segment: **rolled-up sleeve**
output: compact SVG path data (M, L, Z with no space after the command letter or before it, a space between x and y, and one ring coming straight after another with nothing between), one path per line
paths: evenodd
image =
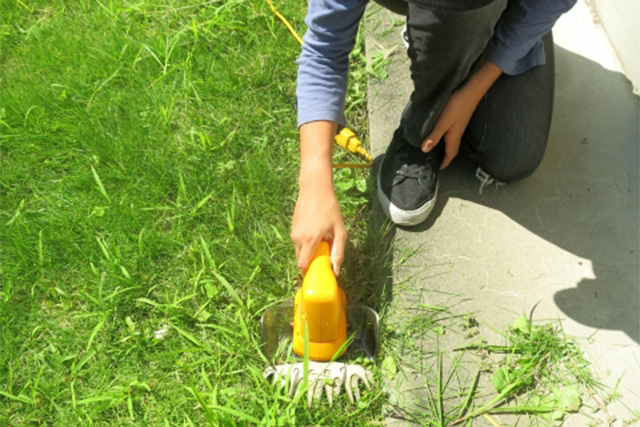
M354 46L359 22L364 12L367 0L310 0L305 21L308 27L303 39L304 43L298 62L297 91L298 126L309 122L321 120L335 121L345 126L344 104L348 78L349 54Z
M494 63L505 73L511 75L519 74L535 66L545 64L544 46L541 39L553 26L559 17L573 7L577 0L512 0L498 23L494 36L488 45L488 58Z

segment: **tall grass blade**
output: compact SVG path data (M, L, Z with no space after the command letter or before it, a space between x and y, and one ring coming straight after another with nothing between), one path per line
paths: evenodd
M338 349L334 354L331 359L330 361L333 362L342 356L344 350L354 341L357 332L353 332Z
M101 330L105 323L109 315L109 313L108 313L104 315L104 316L96 325L91 333L86 346L85 351L86 353L90 348L92 343L99 331Z
M102 88L118 74L123 67L124 64L122 64L105 80L104 80L92 94L89 99L86 106L85 111L88 111L95 96Z
M196 338L193 335L177 326L175 324L171 324L172 328L174 329L181 335L189 341L196 345L196 346L201 347L201 348L205 346Z
M146 304L150 305L157 309L161 310L165 309L163 305L151 300L147 298L137 298L136 301Z
M80 371L80 370L96 353L95 351L91 351L90 353L85 354L85 356L81 360L76 366L75 361L73 365L72 363L71 371L74 375Z
M216 263L211 253L208 245L202 236L200 234L199 238L201 246L207 260L208 261L211 268L216 269L217 267Z
M186 201L188 199L187 192L182 170L180 168L178 176L179 180L179 194L181 197L181 199Z
M304 322L304 347L303 370L303 390L308 390L309 368L309 363L310 359L309 358L309 328L308 321L305 317Z
M75 389L74 388L75 381L71 381L70 384L70 389L72 406L75 410L77 406L76 401Z
M247 421L254 424L259 424L261 420L243 412L226 407L215 405L211 405L210 408L236 417L244 421Z
M104 256L107 260L107 261L112 262L112 259L111 254L106 245L99 237L96 237L96 240Z
M208 200L215 194L215 190L210 193L204 198L198 202L194 208L191 213L194 214L207 203Z
M31 405L33 405L34 401L30 398L29 397L24 395L24 394L17 395L13 395L9 393L1 391L0 390L0 395L1 395L11 400L17 401Z
M113 396L107 395L99 395L92 397L88 398L77 401L76 405L78 406L81 405L85 405L93 403L102 402L112 402L115 400Z
M236 193L235 186L234 186L231 199L230 206L226 206L226 216L229 232L233 233L235 228L235 211L236 197Z
M480 367L478 367L474 376L470 387L463 403L460 407L457 418L462 418L465 414L469 408L479 381L480 371Z
M110 197L109 196L96 170L93 165L90 165L93 176L96 183L99 191L102 196L110 203L111 203Z
M199 403L205 412L205 416L209 425L217 425L216 418L212 412L210 408L204 400L202 396L198 391L196 387L188 387L187 390L191 392Z
M38 234L38 260L40 268L44 267L43 266L44 261L43 252L43 239L42 234L43 230L40 230Z
M438 348L437 365L437 403L438 405L437 412L439 424L441 427L445 426L444 416L443 393L443 358L442 354Z
M226 278L214 270L212 270L212 273L225 288L227 291L235 301L240 308L244 308L244 304L242 300L238 294L235 290L229 283Z

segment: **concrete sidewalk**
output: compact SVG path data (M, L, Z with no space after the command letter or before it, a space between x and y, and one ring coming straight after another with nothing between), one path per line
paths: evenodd
M601 381L623 396L589 418L573 414L564 425L585 426L594 420L618 426L631 417L631 411L640 411L640 253L639 214L640 104L624 74L603 30L587 4L582 0L554 28L556 59L556 94L553 123L547 153L538 171L529 179L502 187L487 187L479 194L480 183L474 176L474 166L460 156L441 176L438 204L425 225L412 229L394 228L394 283L391 293L391 324L400 325L417 306L445 306L457 314L472 313L480 324L479 334L493 344L504 342L495 330L506 330L517 316L529 313L537 303L532 319L539 322L560 319L567 335L586 338L578 341ZM389 55L388 79L369 82L370 136L373 154L378 157L384 152L412 88L405 51L400 35L404 19L372 4L366 15L367 56ZM413 414L422 406L420 384L409 375L397 375L388 385L394 408L389 411L389 425L413 425L420 422ZM417 368L396 360L402 373L415 373ZM514 417L498 416L504 426L516 421ZM474 425L492 425L479 417ZM451 337L449 345L456 346L460 340Z

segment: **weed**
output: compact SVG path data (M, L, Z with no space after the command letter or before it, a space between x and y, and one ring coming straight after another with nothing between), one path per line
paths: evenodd
M490 345L480 338L479 323L472 314L455 315L450 308L421 304L421 295L408 293L411 303L403 302L403 309L396 307L395 311L405 311L408 317L398 316L391 320L393 326L384 333L385 351L382 364L383 373L390 379L390 397L389 416L433 426L472 425L477 417L484 417L494 425L501 425L491 414L510 414L516 418L528 415L529 422L550 424L580 410L588 417L584 401L599 401L595 393L602 390L575 340L565 335L557 323L534 325L525 317L517 318L505 334L505 345ZM601 409L606 417L606 404L601 404Z

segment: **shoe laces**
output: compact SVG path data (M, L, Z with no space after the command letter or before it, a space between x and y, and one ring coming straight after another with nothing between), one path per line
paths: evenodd
M406 152L401 154L402 156L401 160L404 162L396 172L392 185L396 185L402 182L406 179L411 179L424 180L428 179L430 173L434 166L435 156L431 156L425 155L420 163L409 162L408 160L409 154Z
M488 186L495 183L496 187L507 185L506 183L498 180L494 178L489 174L478 167L476 170L476 177L481 183L479 190L479 194L483 194L483 189Z
M393 185L397 184L403 181L407 178L414 179L427 178L427 172L426 168L422 165L414 164L403 164L400 168L396 173L396 177L394 178Z

